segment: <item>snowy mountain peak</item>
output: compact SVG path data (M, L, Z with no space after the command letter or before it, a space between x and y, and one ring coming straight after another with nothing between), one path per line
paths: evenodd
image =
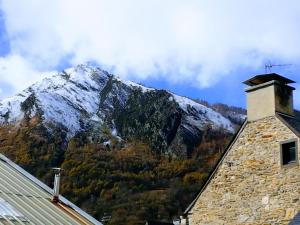
M42 117L46 123L57 123L66 127L69 136L72 136L81 129L81 120L88 119L94 116L98 110L100 98L99 94L105 86L109 78L108 74L97 68L81 65L74 68L70 68L62 72L46 78L34 84L16 96L3 100L0 104L0 123L12 123L17 122L24 118L26 112L24 112L24 105L30 96L34 96L34 102L31 109L31 117L40 112Z
M61 72L48 77L34 84L20 93L10 98L8 98L0 102L0 124L17 124L24 119L30 119L36 116L40 117L45 127L51 131L51 127L58 126L66 132L68 138L73 137L77 132L89 129L95 125L100 126L104 123L107 123L111 129L116 131L115 137L123 132L123 135L135 135L133 128L122 127L121 120L128 117L129 120L136 121L134 126L140 126L140 129L158 129L157 125L153 128L149 127L147 116L155 115L155 110L162 110L158 108L157 102L163 101L162 108L174 107L173 102L177 105L176 113L180 109L180 121L174 122L174 124L167 124L164 126L172 126L181 123L180 127L190 134L196 133L208 126L215 130L219 129L223 129L230 133L234 132L234 125L231 121L212 109L188 98L179 96L172 93L143 86L130 81L125 81L112 75L104 71L99 68L88 65L79 65L75 67L66 69ZM164 138L169 135L162 133L170 128L160 128L164 130L160 135ZM149 102L152 105L144 106L145 102ZM167 115L165 120L169 121ZM126 115L123 113L128 110Z

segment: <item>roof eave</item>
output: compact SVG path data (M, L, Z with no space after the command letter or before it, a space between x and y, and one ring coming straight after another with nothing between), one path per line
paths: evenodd
M276 112L275 116L291 130L299 139L300 137L300 133L294 128L286 121L283 119L281 115L288 116L289 116L289 115L278 112ZM290 117L294 118L296 117L291 116Z

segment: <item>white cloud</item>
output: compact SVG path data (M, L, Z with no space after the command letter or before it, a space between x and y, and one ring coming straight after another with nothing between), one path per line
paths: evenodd
M1 73L0 82L6 84L7 84L13 87L12 93L19 91L24 89L30 85L34 82L40 79L45 76L49 75L49 73L43 73L38 71L29 63L23 58L18 55L11 55L4 57L0 57L0 75ZM0 90L0 96L2 95L1 94L5 94Z
M177 0L112 0L108 1L100 0L28 0L24 1L14 0L2 0L1 8L4 13L6 28L10 42L12 55L2 59L3 63L15 67L11 63L12 57L16 57L21 66L17 69L13 68L11 73L21 74L16 76L25 82L38 77L34 71L43 71L55 69L64 59L73 64L81 63L87 61L94 61L107 68L111 68L113 72L128 79L134 78L140 80L155 76L164 78L172 82L185 82L200 87L206 87L214 84L224 77L229 76L238 67L258 68L266 59L275 58L285 62L293 63L300 58L300 48L297 48L300 37L300 2L296 0L283 1L279 0L255 0L249 1L231 0L223 1L191 0L187 1ZM12 83L11 78L4 78L5 72L0 81L5 79Z

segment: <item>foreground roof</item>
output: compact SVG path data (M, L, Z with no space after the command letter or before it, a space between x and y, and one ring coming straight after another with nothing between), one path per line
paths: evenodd
M0 224L21 224L25 225L38 224L48 225L67 224L78 225L87 224L85 225L93 224L102 225L102 224L60 195L60 203L52 203L52 189L51 189L43 183L4 156L0 154Z

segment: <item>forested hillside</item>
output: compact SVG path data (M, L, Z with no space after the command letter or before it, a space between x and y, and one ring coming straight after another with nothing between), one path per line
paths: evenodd
M10 135L4 134L7 130L1 129L1 146L0 151L43 180L51 187L54 176L49 168L59 166L65 170L62 177L62 194L98 219L111 218L105 224L144 224L146 219L154 219L168 221L178 217L192 200L220 156L230 137L220 133L213 133L207 132L201 145L196 148L190 159L179 159L166 154L158 154L146 144L133 140L121 145L117 140L113 140L110 146L91 143L83 132L70 140L64 152L61 137L50 138L51 145L48 139L45 139L45 131L31 127L35 124L28 124L28 126L23 125L23 129L16 132L11 130Z

